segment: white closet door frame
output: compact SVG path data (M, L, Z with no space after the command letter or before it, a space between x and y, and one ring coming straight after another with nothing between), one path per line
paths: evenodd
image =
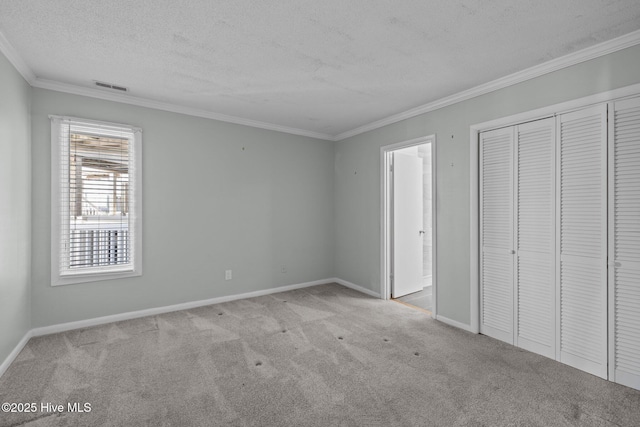
M513 211L513 181L514 167L513 163L514 143L514 127L508 127L482 133L479 138L480 184L479 204L480 210L480 295L480 332L485 335L513 344L514 339L513 324L513 306L514 254ZM511 234L509 247L486 247L485 242L484 223L485 219L484 210L484 182L485 178L484 171L484 140L496 137L509 137L509 157L510 161L508 182L511 187L510 191L509 222L505 225ZM504 261L507 257L511 258L505 271L510 277L508 278L509 286L508 295L501 297L511 305L508 309L509 313L496 313L495 320L506 315L509 319L503 323L502 328L498 327L496 322L490 322L494 325L485 323L485 301L486 294L495 290L497 294L501 291L497 286L492 289L484 283L485 271L484 267L485 261L501 263L500 258ZM506 308L496 301L491 304L497 309Z
M608 375L607 302L607 242L608 236L607 213L608 209L607 200L607 105L602 104L557 116L556 124L556 237L556 360L606 379ZM580 257L563 254L561 245L562 239L562 150L564 142L562 138L562 123L578 119L599 115L601 125L600 134L601 141L600 148L601 198L600 215L601 243L597 260L593 258L589 264L585 263L585 257ZM596 318L595 322L603 328L603 336L595 344L596 361L577 355L578 351L563 351L562 341L563 337L562 296L563 289L562 272L563 261L581 263L587 268L594 265L600 268L600 273L598 289L599 301L603 306L591 314ZM577 305L571 308L574 313L567 311L569 316L585 316L584 307ZM585 342L579 343L579 337L574 337L573 341L584 347Z
M516 252L514 262L514 344L521 348L555 359L556 336L556 274L555 270L556 250L556 209L555 205L556 197L556 166L556 141L555 118L549 117L515 126L514 176L514 248ZM536 245L535 250L522 249L520 220L522 203L520 191L520 178L522 173L532 174L530 162L529 171L521 172L520 168L522 135L527 133L547 130L549 139L545 141L544 137L536 136L533 142L538 143L542 141L548 142L549 169L547 178L549 183L549 222L539 226L548 227L549 237L549 246L545 248ZM535 263L546 263L548 270L546 278L536 270ZM540 199L540 193L527 195L535 198L524 200L530 209L535 210L531 204ZM524 274L528 281L521 283L521 268L528 263L530 272ZM538 218L532 218L536 212L526 212L529 216L525 223L539 223ZM534 163L546 153L542 151L534 154L537 158L528 158ZM526 289L525 298L530 297L530 303L521 300L524 285ZM537 291L546 291L546 295L536 295ZM519 313L522 304L527 310ZM521 324L521 314L527 322ZM540 166L536 165L535 171L540 172ZM548 307L539 307L546 302ZM545 309L549 310L545 316ZM527 240L531 242L530 236Z
M469 166L470 170L469 183L471 189L469 202L470 210L470 220L469 224L471 235L469 244L470 262L469 290L470 294L470 324L464 328L478 334L480 319L480 271L479 267L480 253L480 218L479 191L480 165L479 135L489 130L510 126L529 121L554 116L562 112L568 112L600 103L633 96L638 96L640 92L640 83L615 89L579 98L511 115L473 124L469 128Z
M609 313L608 331L609 335L609 379L618 383L640 390L640 313L636 310L627 309L617 314L618 302L618 288L617 277L618 272L622 271L626 275L625 294L625 304L633 304L640 300L640 283L636 289L629 289L629 283L640 277L640 262L630 261L626 259L617 259L616 224L616 208L618 204L616 186L617 122L617 112L625 110L640 110L640 97L633 98L609 103L609 139L608 143L609 155L608 159L609 165L609 201L608 205L609 219L608 235L609 239L608 275L609 281L608 299ZM640 163L640 145L630 153L626 153L624 160L633 164ZM637 123L630 126L634 136L640 137L640 113ZM624 348L625 356L618 359L618 339L624 340L620 345ZM631 177L632 183L640 177L640 167L636 176ZM624 324L624 337L619 339L618 335L622 333L622 324ZM624 248L629 252L628 239ZM632 247L631 252L638 249Z

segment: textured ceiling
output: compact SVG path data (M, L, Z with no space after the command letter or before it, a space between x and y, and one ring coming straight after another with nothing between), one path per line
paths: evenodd
M128 87L131 95L233 116L332 135L340 133L613 38L640 29L640 2L636 0L483 0L408 0L404 1L344 0L135 0L0 0L0 30L37 77L91 88L94 79Z

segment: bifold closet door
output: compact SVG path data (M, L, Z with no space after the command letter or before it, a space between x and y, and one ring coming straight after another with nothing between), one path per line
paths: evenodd
M558 315L557 360L601 377L607 378L607 152L607 105L601 105L558 116L557 122L558 148L557 156L558 160L557 213L558 222L557 239L557 250L559 257L557 268L557 311Z
M555 197L555 118L549 118L516 126L516 174L515 198L516 202L515 229L516 234L515 319L515 345L536 353L555 359Z
M610 311L609 322L610 340L609 344L610 364L609 379L640 390L640 98L613 102L610 114L609 147L609 163L610 167L609 180L609 303Z
M514 266L513 187L514 127L480 133L480 240L481 244L480 259L481 296L480 309L481 318L480 333L513 344L514 306Z

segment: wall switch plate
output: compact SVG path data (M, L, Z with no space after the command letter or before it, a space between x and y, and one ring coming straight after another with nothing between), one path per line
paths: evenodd
M287 269L285 265L282 265L280 270L282 274L283 272L283 274L286 273L287 273Z
M231 280L232 278L232 270L225 270L225 280Z

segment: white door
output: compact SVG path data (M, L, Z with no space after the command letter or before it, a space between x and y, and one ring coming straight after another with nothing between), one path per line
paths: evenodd
M423 271L423 170L422 164L423 159L417 156L395 152L393 156L393 268L392 297L397 298L423 289L422 277Z
M557 136L559 143L557 155L558 178L557 195L557 215L559 226L557 237L557 251L559 258L557 269L557 305L558 326L557 359L562 362L607 379L607 150L607 106L604 104L559 116L557 123Z
M516 234L516 298L514 302L516 326L515 345L533 352L555 359L555 197L555 118L549 118L516 126L516 182L515 186L516 200L515 230Z
M480 313L481 317L480 332L491 337L513 344L514 304L514 267L513 198L513 167L514 127L480 133L480 235L481 253L480 266L481 290Z
M610 192L609 205L609 257L610 357L610 380L629 386L640 390L640 98L614 102L610 117L609 161L610 166L609 183Z

